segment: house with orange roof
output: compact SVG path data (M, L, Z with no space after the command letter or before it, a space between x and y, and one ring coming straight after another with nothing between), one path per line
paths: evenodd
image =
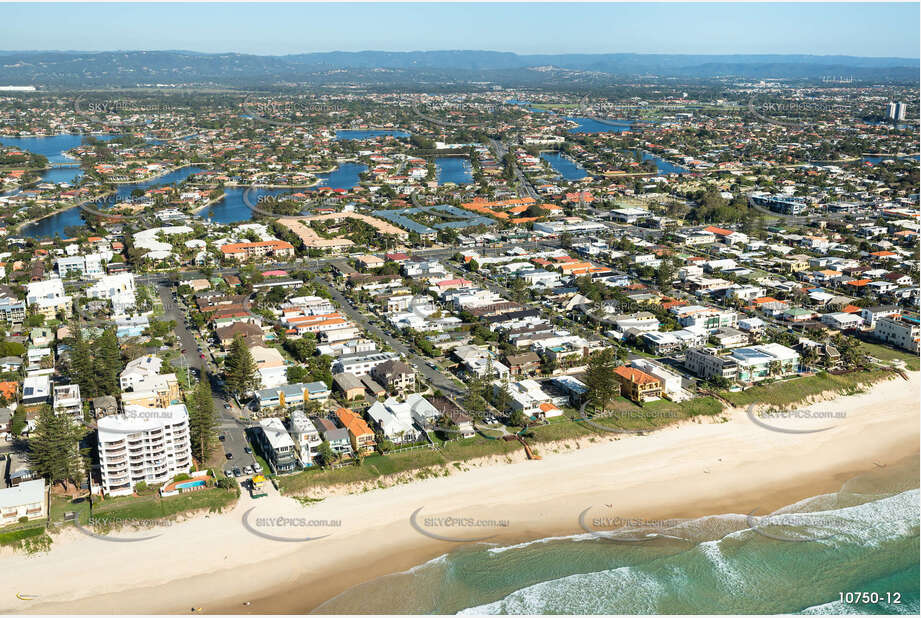
M347 408L341 407L336 410L336 415L339 421L348 432L353 451L362 454L368 454L373 451L376 444L374 434L366 422L354 412Z
M4 381L0 383L0 396L2 396L6 405L16 401L19 385L18 382L12 381Z
M661 379L635 368L623 365L614 369L614 374L621 386L621 395L637 403L654 400L661 398L663 385Z

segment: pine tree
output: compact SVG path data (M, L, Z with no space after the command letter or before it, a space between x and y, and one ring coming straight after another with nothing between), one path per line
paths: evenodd
M248 348L242 336L238 335L233 342L226 363L226 384L229 391L238 397L255 388L257 383L256 365Z
M85 432L67 415L57 414L47 405L40 410L36 428L30 437L28 459L32 468L52 484L60 482L65 485L68 481L78 484L83 480L84 474L79 451L79 442Z
M74 337L73 347L70 354L69 373L72 381L80 386L81 393L88 398L97 396L96 379L93 367L92 352L88 341L83 336L81 327L77 326Z
M585 382L588 389L588 399L599 411L604 411L611 400L616 397L620 390L619 384L614 374L614 353L610 347L593 354L589 359L588 366L585 376Z
M217 417L208 374L203 374L190 399L189 420L191 440L193 452L198 454L200 462L204 464L213 446L215 431L217 424Z
M106 329L102 335L94 342L94 350L93 365L95 376L96 395L116 395L120 392L119 383L119 374L122 368L122 362L120 350L116 334L115 327Z

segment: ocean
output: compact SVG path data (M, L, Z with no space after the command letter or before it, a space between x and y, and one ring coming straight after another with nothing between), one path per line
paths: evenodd
M597 532L535 540L512 545L470 544L401 573L389 575L354 587L312 610L316 613L555 614L919 614L919 515L918 458L908 462L855 477L834 493L811 497L757 519L741 514L716 515L654 528L655 534L637 528L619 537ZM840 594L858 592L877 593L865 596Z

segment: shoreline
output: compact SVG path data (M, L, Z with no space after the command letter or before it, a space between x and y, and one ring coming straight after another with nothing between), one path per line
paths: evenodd
M419 534L408 521L418 507L428 514L509 520L509 529L489 540L503 544L584 533L578 522L579 513L592 505L616 504L622 516L665 519L732 513L767 513L808 497L837 491L852 477L918 457L918 390L921 374L914 372L908 384L897 378L877 384L868 392L813 404L821 410L844 411L827 430L803 435L769 431L751 421L742 409L731 410L726 421L714 417L699 418L643 436L602 436L593 444L577 448L542 449L543 459L457 470L366 493L333 495L308 507L275 493L255 501L245 493L232 511L195 517L164 529L159 541L131 543L100 542L70 530L56 536L49 555L31 556L2 554L10 597L0 608L16 613L188 613L190 607L201 607L204 613L296 613L313 609L355 585L419 565L464 544L436 540ZM248 532L242 524L262 515L269 519L279 516L341 521L340 526L266 530L277 537L329 536L302 543L272 541ZM40 595L35 601L23 602L14 597L15 592Z

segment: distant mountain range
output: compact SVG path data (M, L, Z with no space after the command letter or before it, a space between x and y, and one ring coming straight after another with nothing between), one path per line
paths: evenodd
M537 83L550 80L605 81L612 77L654 76L671 78L708 79L718 78L816 80L826 76L853 77L855 81L879 83L918 83L920 66L919 59L800 55L566 54L521 55L505 52L480 51L354 52L330 52L277 56L263 56L231 53L211 54L183 51L124 51L106 52L44 51L0 52L0 85L31 85L49 87L78 87L131 86L144 83L197 84L244 86L341 81L403 82L419 79ZM344 72L332 80L331 71Z

